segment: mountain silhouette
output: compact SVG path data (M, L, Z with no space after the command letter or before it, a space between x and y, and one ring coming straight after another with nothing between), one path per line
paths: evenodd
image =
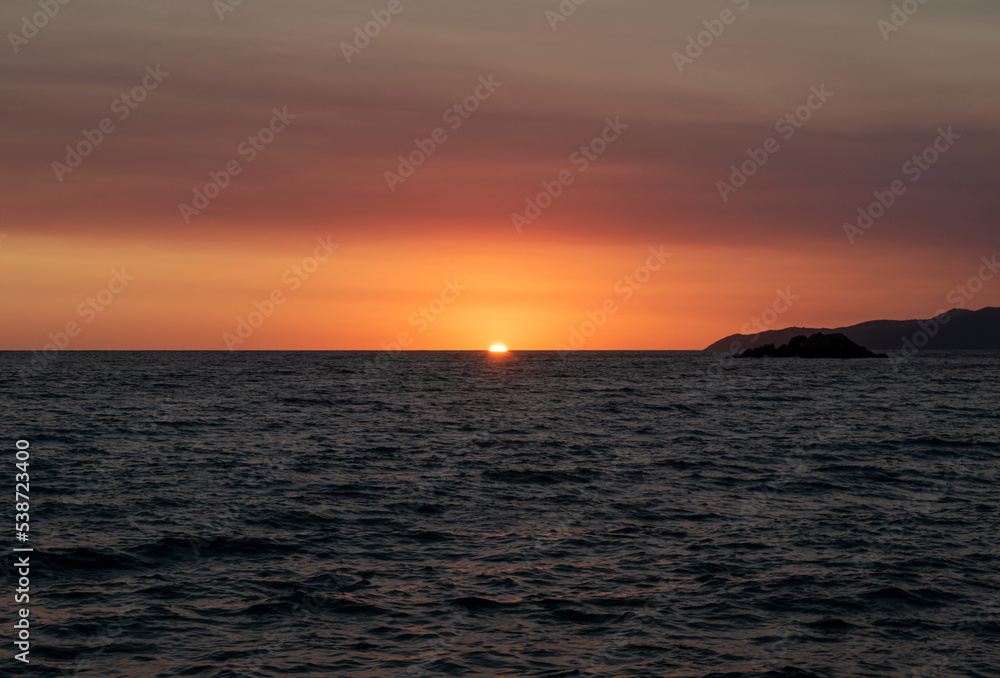
M841 333L856 343L874 350L900 351L908 347L931 350L1000 350L1000 308L988 307L975 311L956 308L935 318L923 320L874 320L846 327L832 328L810 328L794 327L765 331L757 335L733 334L710 345L706 350L741 351L769 344L782 345L801 335Z

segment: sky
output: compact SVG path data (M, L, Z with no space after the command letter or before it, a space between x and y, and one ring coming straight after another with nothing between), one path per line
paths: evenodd
M66 0L9 0L0 9L0 159L0 348L272 350L482 349L499 341L515 349L699 349L764 317L768 327L846 325L873 319L932 317L997 254L997 160L1000 149L1000 5L990 0L931 1L663 0L289 0ZM1000 283L983 280L967 307L1000 306Z

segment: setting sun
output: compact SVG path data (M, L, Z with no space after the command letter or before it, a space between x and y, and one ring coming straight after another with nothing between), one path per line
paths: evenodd
M495 344L489 348L489 351L493 353L504 353L508 352L508 348L502 344Z

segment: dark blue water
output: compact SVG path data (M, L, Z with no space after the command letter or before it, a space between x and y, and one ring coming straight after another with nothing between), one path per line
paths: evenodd
M61 354L37 372L20 374L30 356L0 353L2 434L11 492L15 439L31 442L32 666L3 657L2 675L203 676L1000 676L1000 487L1000 355L984 353L923 353L896 371L889 361L736 361L699 353L526 353L497 359L481 353L343 354ZM7 565L3 648L11 647L14 583Z

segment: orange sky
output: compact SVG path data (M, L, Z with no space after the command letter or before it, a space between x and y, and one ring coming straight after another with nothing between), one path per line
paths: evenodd
M341 46L387 2L244 3L220 19L208 1L137 8L120 0L66 4L34 37L3 55L0 143L3 221L0 225L0 349L39 349L75 322L68 349L377 349L405 336L413 349L480 349L499 341L520 349L555 349L608 303L615 311L580 346L587 349L698 349L742 327L774 304L779 289L798 297L773 325L837 326L882 317L928 317L997 250L995 164L998 147L997 5L972 1L925 7L885 41L879 27L892 3L696 2L588 2L553 30L545 13L560 5L554 0L404 2L402 11L347 63ZM899 178L907 189L869 231L849 242L843 226ZM680 74L673 56L727 8L735 21ZM739 191L722 201L718 186L771 137L779 147ZM934 143L942 126L960 137L914 180L903 164ZM824 86L832 95L785 139L774 125ZM519 233L511 219L544 184L559 196ZM436 137L434 153L409 177L389 188L385 172L400 173L400 159ZM180 207L229 165L239 171L197 214ZM250 332L236 333L245 320L274 293L283 300ZM316 252L318 238L340 245L308 275L295 269ZM17 31L31 4L0 8L0 27ZM87 140L102 140L74 169L65 147ZM971 299L971 308L1000 304L1000 282ZM672 254L640 285L652 249ZM593 141L590 161L572 154ZM135 279L110 285L115 270Z
M745 246L683 246L535 241L482 244L474 241L397 241L380 244L346 238L331 241L339 245L326 261L307 262L319 245L301 234L298 248L234 248L215 242L195 250L174 243L124 244L115 241L66 238L67 250L53 252L50 238L34 238L14 256L4 252L4 306L19 322L5 330L8 348L31 349L50 332L58 332L70 321L82 328L68 348L295 349L389 348L406 331L413 349L470 349L501 342L515 348L548 350L570 342L572 334L610 301L615 309L581 348L590 350L700 348L758 318L783 293L794 301L773 326L846 324L881 316L919 317L942 307L948 288L940 289L935 280L964 279L979 269L978 261L945 261L920 249L887 252L878 247L859 251L856 260ZM264 322L250 315L267 307L276 289L281 296ZM245 338L239 335L240 318L260 326ZM107 294L113 271L124 274L128 284L115 283ZM245 341L226 343L226 332ZM669 256L662 264L650 249Z

